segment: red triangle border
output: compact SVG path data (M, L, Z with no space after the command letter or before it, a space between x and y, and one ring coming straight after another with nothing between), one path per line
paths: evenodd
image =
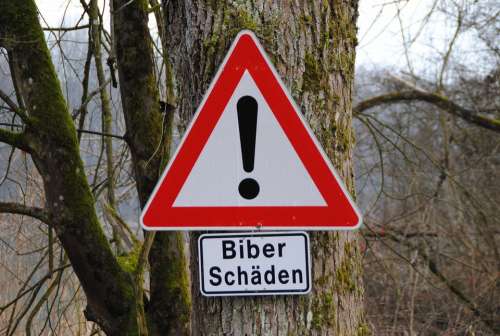
M147 230L244 230L266 229L281 230L295 229L318 230L329 230L356 229L361 225L362 216L309 128L302 118L298 109L282 83L254 34L249 31L242 31L237 36L194 117L177 150L160 179L141 215L141 226ZM261 206L239 207L173 207L175 200L238 84L245 70L249 72L288 138L328 206Z

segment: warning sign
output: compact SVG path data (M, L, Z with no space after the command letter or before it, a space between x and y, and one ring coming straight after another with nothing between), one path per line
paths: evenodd
M360 226L361 217L345 188L313 135L302 118L300 111L291 98L268 59L254 34L244 30L237 36L176 152L162 176L141 217L143 227L148 230L169 230L188 229L192 230L243 229L351 229Z
M309 238L306 232L293 232L279 233L265 232L267 233L223 234L204 234L199 239L200 289L204 296L232 296L298 294L307 294L311 289L310 269Z
M325 206L326 203L270 108L248 71L245 71L225 110L194 165L173 205L181 207L206 206L279 206L296 205Z

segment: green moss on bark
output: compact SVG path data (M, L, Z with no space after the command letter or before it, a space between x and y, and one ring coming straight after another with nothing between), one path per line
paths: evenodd
M303 76L303 91L310 91L314 93L318 93L321 87L322 74L320 65L314 55L307 53L304 58L305 66L305 70Z
M354 292L356 288L356 281L353 264L353 260L348 259L344 259L337 268L335 272L336 272L336 277L335 282L337 290L342 293L346 292Z
M336 322L336 304L334 301L335 294L331 291L327 291L322 293L313 300L312 309L313 317L311 323L311 327L316 330L321 330L325 328L331 328L335 326Z
M358 327L356 332L356 336L368 336L372 335L371 331L369 327L366 322L362 322Z
M118 256L117 259L122 269L131 275L133 275L137 267L138 260L140 252L140 246L136 246L136 247L129 252L129 253Z
M5 36L12 37L8 46L11 55L16 61L14 67L22 89L23 98L26 104L30 120L26 129L26 133L35 145L32 157L43 179L47 206L57 234L66 252L87 296L89 316L100 321L106 321L104 328L110 333L116 332L120 326L128 325L133 309L131 283L129 278L115 259L98 219L94 207L94 200L85 175L83 163L80 156L76 131L59 83L44 36L37 17L37 9L35 3L29 0L0 2L0 44Z
M151 291L152 295L148 313L150 320L155 322L151 327L159 330L169 330L168 335L187 335L189 330L189 325L191 313L191 298L189 278L186 272L187 268L184 252L184 238L182 232L162 233L157 234L149 256L150 260L151 271L155 276L151 280Z

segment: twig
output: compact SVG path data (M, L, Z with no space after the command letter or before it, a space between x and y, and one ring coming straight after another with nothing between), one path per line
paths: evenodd
M71 27L59 27L55 28L51 27L47 27L41 28L45 31L61 31L65 32L79 30L86 29L90 27L89 23L85 25L83 25Z
M79 133L83 133L97 135L107 137L117 138L118 139L125 140L124 136L117 135L113 134L105 133L95 131L79 129L76 131Z
M0 91L0 98L11 108L13 112L19 116L24 122L29 122L29 118L23 109L19 108L10 98L6 93L1 90Z

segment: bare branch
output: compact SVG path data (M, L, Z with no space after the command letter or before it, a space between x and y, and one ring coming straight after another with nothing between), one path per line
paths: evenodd
M438 83L438 88L440 92L444 87L443 82L444 77L450 58L453 48L459 36L459 34L461 30L463 22L462 10L460 9L459 9L457 17L457 25L453 36L450 42L449 43L448 47L443 59L443 63L439 74Z
M18 133L9 131L4 129L0 129L0 143L5 143L12 146L20 149L26 152L31 153L32 149L31 148L28 144L24 133Z
M105 210L104 214L109 217L109 222L117 227L119 232L122 234L122 238L131 250L136 246L140 245L139 241L128 225L121 217L118 213L115 208L110 207L108 203L103 203L103 209Z
M4 92L0 89L0 99L1 99L11 108L13 112L19 116L23 121L28 122L29 118L24 111L20 108L10 99L9 95Z
M88 94L86 98L82 103L80 107L75 111L72 117L74 120L83 111L85 110L88 104L93 98L94 96L98 94L111 82L111 78L109 78L99 87L95 90Z
M409 240L399 238L389 231L385 235L394 242L402 244L419 251L419 254L426 263L429 269L448 289L452 293L479 319L489 328L496 333L500 331L500 324L486 317L483 312L479 310L476 304L462 291L449 280L438 268L436 263L425 250L415 245L411 244Z
M110 137L122 140L124 140L124 136L117 135L113 134L105 133L95 131L79 129L76 131L79 133L83 133L97 135L106 137Z
M146 268L150 251L154 241L155 236L156 232L146 232L144 242L141 248L135 270L135 280L134 288L136 292L135 299L138 312L137 315L137 320L138 328L141 333L145 331L147 334L147 323L145 318L144 307L144 289L143 285L144 279L144 272Z
M426 92L419 89L410 89L410 90L399 92L393 92L373 97L357 104L353 109L353 114L360 114L369 109L382 105L389 104L393 104L411 101L422 101L432 104L445 111L466 121L481 127L500 133L500 120L487 117L465 108L457 104L446 97L435 93Z
M111 137L122 140L125 140L125 136L118 135L114 134L100 132L91 130L81 129L80 128L76 130L79 134L81 133L97 135L105 137ZM23 128L23 126L18 124L6 123L0 123L0 126L14 127L17 128ZM4 142L1 139L0 142ZM15 133L13 134L18 134L16 133Z
M0 213L5 213L22 215L26 215L37 219L47 224L51 223L50 222L50 216L46 210L38 207L32 207L17 203L4 202L0 202Z
M79 30L86 29L90 27L89 23L84 25L77 26L71 27L56 27L58 28L52 27L44 27L43 30L46 31L52 31L50 32L56 31L60 31L65 32Z
M142 273L143 273L146 267L148 260L149 255L153 241L154 243L155 232L146 232L145 238L139 254L139 256L137 264L135 271L137 277L142 277ZM137 283L138 287L141 283Z

